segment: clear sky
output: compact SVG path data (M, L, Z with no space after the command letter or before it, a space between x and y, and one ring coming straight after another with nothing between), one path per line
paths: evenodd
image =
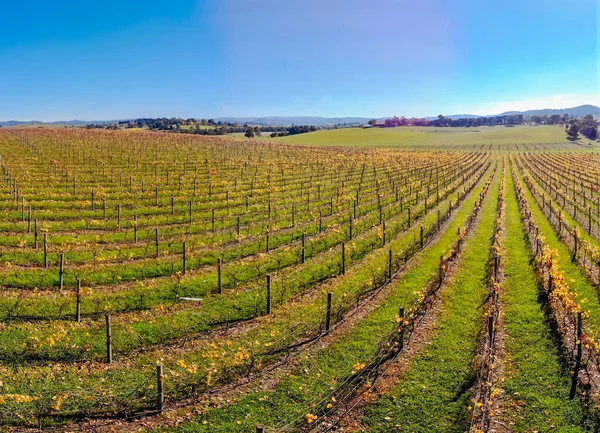
M0 9L0 120L103 120L140 117L294 116L427 116L441 114L494 114L508 110L567 107L587 103L600 105L598 29L600 11L597 0L379 0L167 0L53 0L3 0Z

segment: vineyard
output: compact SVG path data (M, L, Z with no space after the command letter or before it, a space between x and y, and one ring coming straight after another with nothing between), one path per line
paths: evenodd
M98 130L17 128L0 130L0 232L0 431L311 432L600 432L600 167L597 155L574 143L484 144L384 147L309 146L196 135Z

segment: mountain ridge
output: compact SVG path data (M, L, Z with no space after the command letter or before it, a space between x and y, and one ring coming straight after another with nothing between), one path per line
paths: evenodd
M535 115L541 116L545 115L549 116L555 114L562 115L567 114L573 117L582 117L588 114L592 114L596 116L600 116L600 108L596 106L589 104L585 104L576 107L556 109L536 109L519 112L520 111L510 111L502 113L501 115L523 114L525 118L526 117L531 117Z
M325 126L337 124L359 124L366 123L374 117L331 117L309 116L286 116L240 117L230 116L214 118L215 121L246 124L277 126L306 125ZM562 115L567 114L573 117L582 117L588 114L592 114L600 118L600 107L589 104L585 104L579 106L567 108L555 109L540 109L521 111L509 111L498 114L482 116L469 114L456 114L445 116L453 119L464 118L469 118L488 117L519 114L523 115L526 119L536 115L540 116L557 114ZM108 124L135 119L119 119L117 120L91 121L78 120L45 122L36 120L26 121L12 120L4 121L0 121L0 126L36 125L53 125L60 124L78 126L84 125L92 123L99 124ZM383 121L392 117L374 118L379 121ZM436 119L437 115L425 118L431 120Z

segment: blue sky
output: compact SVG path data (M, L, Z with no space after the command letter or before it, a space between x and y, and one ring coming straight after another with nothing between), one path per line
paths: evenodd
M4 0L0 12L0 120L102 120L137 117L289 116L294 115L379 117L393 115L419 116L462 113L493 114L512 109L559 108L589 103L600 105L598 27L600 12L597 0L505 0L499 3L480 0L385 0L376 2L352 0L228 0L200 1L184 0L26 1Z

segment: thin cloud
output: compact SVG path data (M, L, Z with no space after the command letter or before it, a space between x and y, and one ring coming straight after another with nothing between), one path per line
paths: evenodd
M541 96L518 100L494 102L477 105L477 112L484 115L489 114L497 114L508 111L523 111L539 109L563 109L588 104L600 106L600 96L596 94L590 94L586 95L578 94L558 94L560 95Z

